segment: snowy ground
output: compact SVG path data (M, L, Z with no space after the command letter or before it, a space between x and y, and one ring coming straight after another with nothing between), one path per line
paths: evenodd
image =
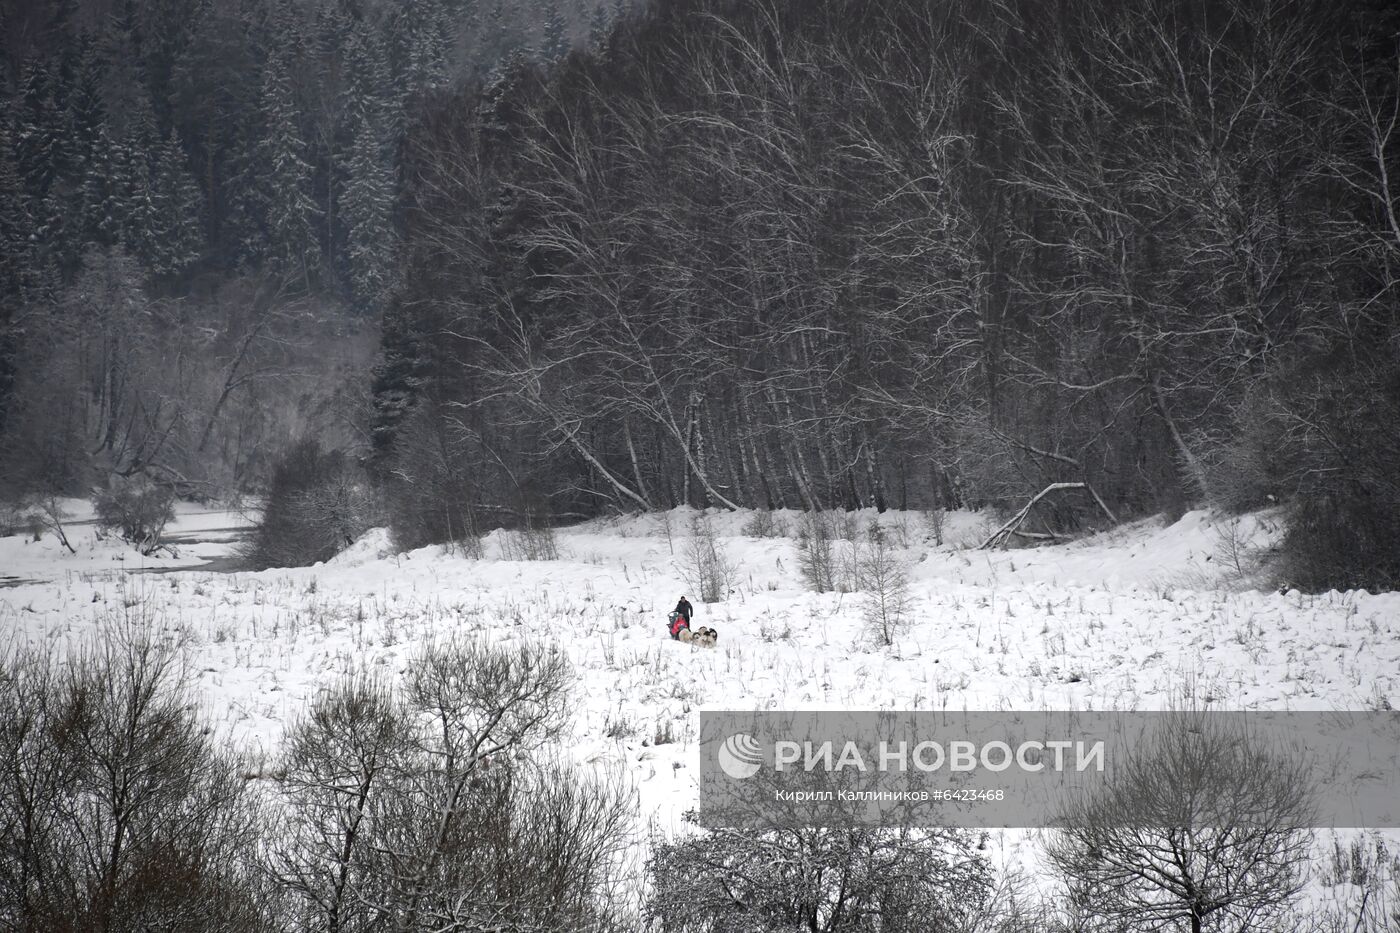
M686 588L681 570L689 512L597 521L558 532L559 561L504 561L501 532L487 539L485 560L467 560L430 548L394 556L383 532L374 532L326 566L256 573L161 572L225 556L244 521L234 514L185 508L174 525L178 556L144 557L80 523L69 527L70 555L49 535L0 537L0 611L0 632L58 647L94 638L107 618L137 616L183 645L216 729L249 754L252 769L276 753L280 735L317 689L350 670L397 672L424 642L460 632L502 641L553 639L565 646L579 674L574 696L573 751L580 760L621 765L639 789L642 822L668 833L694 803L698 709L1161 709L1190 680L1207 699L1229 709L1388 709L1400 704L1400 595L1353 592L1313 596L1246 589L1231 541L1266 549L1279 530L1267 513L1233 521L1194 511L1167 528L1154 519L1060 546L992 553L972 549L989 532L990 519L967 512L949 515L940 547L920 514L887 514L880 519L907 558L917 625L891 649L877 648L862 636L860 594L813 594L802 583L794 540L743 536L746 514L713 516L736 574L728 600L697 607L696 622L719 629L717 649L695 649L665 638L665 615Z

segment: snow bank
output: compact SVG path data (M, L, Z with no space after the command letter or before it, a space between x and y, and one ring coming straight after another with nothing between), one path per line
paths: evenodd
M331 566L359 566L375 561L385 559L397 552L387 528L373 528L363 534L351 545L328 562Z

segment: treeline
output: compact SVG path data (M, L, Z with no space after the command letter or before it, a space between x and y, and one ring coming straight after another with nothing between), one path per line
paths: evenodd
M399 150L408 115L421 93L490 71L503 58L557 58L590 27L600 32L617 12L612 6L562 0L515 4L468 0L242 0L5 0L0 3L0 449L0 491L31 491L37 484L71 494L107 473L152 475L187 490L257 486L288 439L310 430L305 416L343 393L343 379L326 360L360 371L367 367L382 306L401 280L398 241ZM346 443L345 430L325 439Z
M1232 2L1036 3L667 0L621 22L596 49L576 51L552 68L521 60L478 86L432 97L405 138L405 285L385 314L383 359L375 378L374 461L405 543L455 538L485 523L676 504L816 508L1008 504L1056 480L1086 481L1123 516L1210 502L1234 508L1292 502L1297 542L1324 542L1325 569L1290 568L1302 585L1395 583L1398 578L1400 398L1397 334L1397 14L1384 4L1238 0Z

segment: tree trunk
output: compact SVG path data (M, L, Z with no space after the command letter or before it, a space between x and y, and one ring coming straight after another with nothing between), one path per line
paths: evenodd
M1199 459L1188 445L1168 407L1164 393L1160 386L1158 377L1154 376L1150 382L1154 405L1167 427L1173 443L1182 459L1182 465L1191 483L1201 497L1208 497L1208 487L1204 467Z

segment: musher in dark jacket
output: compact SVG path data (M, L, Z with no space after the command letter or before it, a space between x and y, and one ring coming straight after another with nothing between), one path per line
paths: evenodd
M693 611L693 607L683 595L674 610L668 616L668 630L673 639L681 639L681 633L684 631L688 632Z

